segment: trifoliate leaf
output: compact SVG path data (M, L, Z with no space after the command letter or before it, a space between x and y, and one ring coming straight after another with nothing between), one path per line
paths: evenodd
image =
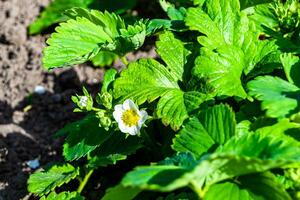
M299 87L300 87L300 79L298 75L299 73L300 75L300 60L298 56L294 56L290 53L291 54L282 54L281 57L281 61L287 78L290 83L294 84Z
M66 138L63 150L63 154L66 159L70 161L78 159L84 156L95 149L107 140L111 136L111 132L106 131L105 129L99 126L99 121L96 116L90 115L82 120L72 123L68 125L60 131L68 134L67 138Z
M182 152L190 152L196 157L194 158L199 158L202 154L206 152L215 144L221 145L228 141L231 137L235 135L235 117L233 112L228 106L221 104L200 112L198 118L195 117L186 122L180 132L176 136L173 142L172 148L177 151Z
M81 7L86 8L95 0L55 0L50 3L50 5L40 14L39 18L34 21L29 27L29 33L31 34L35 34L39 33L44 29L48 27L53 24L63 21L67 19L65 15L64 17L62 14L65 10L75 7Z
M299 102L300 94L299 88L292 84L277 77L267 76L261 76L263 77L258 77L254 80L249 82L247 86L249 90L249 95L253 96L262 102L262 109L265 110L268 117L279 118L288 117L295 113L299 112L299 105L298 107Z
M44 196L39 200L84 200L85 198L81 196L78 192L62 192L58 194L57 194L54 192L50 193L47 197L45 196Z
M105 195L100 199L103 200L116 200L120 199L125 200L131 200L138 195L141 191L141 190L137 188L125 187L120 184L121 185L114 186L116 187L108 188L105 193Z
M40 196L45 195L52 191L57 187L59 187L64 184L75 178L79 175L79 169L74 167L73 166L69 164L64 164L66 165L54 165L48 169L44 171L35 173L30 176L28 182L28 191L32 193L36 194Z
M254 69L257 64L270 54L272 54L277 48L274 42L264 41L259 41L259 33L256 31L253 23L249 21L246 13L240 12L240 6L238 0L231 1L223 0L209 0L205 2L205 10L201 7L188 9L186 20L186 24L190 27L191 30L196 30L204 34L197 39L202 46L201 55L197 60L194 74L204 78L215 88L216 95L220 96L224 95L229 96L238 96L242 98L247 97L241 83L241 76L243 72L247 74Z

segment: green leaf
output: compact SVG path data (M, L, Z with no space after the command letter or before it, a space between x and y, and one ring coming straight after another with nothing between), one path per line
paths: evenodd
M183 125L183 127L180 132L176 135L176 137L173 141L173 143L172 148L177 151L180 152L190 152L197 158L199 158L203 153L208 151L208 149L214 145L212 144L216 144L207 131L200 122L197 118L193 118Z
M178 85L178 81L182 79L184 66L187 62L188 50L184 48L184 45L170 33L166 32L160 36L161 42L157 42L158 50L162 55L162 59L167 63L167 67L164 66L152 59L142 59L137 62L131 63L126 70L123 70L120 76L114 83L114 95L117 99L121 97L121 100L130 99L134 100L139 105L144 103L145 101L152 102L160 97L157 105L156 112L157 116L162 119L163 122L166 126L170 124L173 129L176 130L181 126L184 120L188 118L188 113L198 107L203 101L207 99L206 95L195 91L183 92ZM175 49L174 54L169 53L168 49ZM162 42L166 40L166 44ZM178 48L174 48L174 44ZM171 57L176 54L176 57Z
M244 38L245 34L253 37L248 33L250 28L248 19L246 14L240 12L240 8L239 1L237 0L228 1L224 0L205 0L206 13L201 7L196 8L192 8L188 9L186 20L186 24L190 27L191 30L196 30L206 35L204 36L200 36L199 40L202 45L208 48L212 49L216 48L225 44L229 45L233 45L237 47L241 47L244 42L248 42L248 39Z
M184 71L184 67L187 62L187 58L190 54L191 52L186 49L181 41L175 38L173 34L170 32L164 32L166 33L160 35L159 40L156 44L156 50L162 59L166 64L175 78L182 81L182 76Z
M78 159L86 155L90 152L94 150L103 143L110 137L113 133L105 131L103 127L99 127L99 120L94 116L90 115L82 120L72 123L66 126L60 133L64 132L68 134L63 149L63 154L66 160L70 161Z
M115 200L119 199L126 200L131 200L138 195L141 191L140 189L136 188L125 187L120 184L114 187L107 189L104 196L100 199L103 200Z
M131 63L126 70L123 70L120 77L114 83L114 94L116 98L122 97L122 100L131 99L140 105L146 101L151 102L161 97L157 105L156 112L158 117L162 119L163 122L166 126L170 124L173 129L178 130L184 120L188 118L188 109L185 103L185 100L194 102L198 104L198 106L205 100L206 96L198 92L189 93L186 95L179 87L177 83L178 80L174 77L173 73L170 73L168 69L153 59L142 59L137 62Z
M50 39L47 40L47 44L50 45L44 49L43 65L47 69L51 69L56 67L60 67L83 63L84 62L92 58L98 54L100 50L100 45L108 42L112 42L112 38L107 34L103 27L95 24L87 19L79 16L76 20L72 19L60 24L60 26L56 28L56 33L52 34Z
M195 66L192 73L196 76L201 77L208 80L209 84L214 88L215 93L219 96L237 96L243 98L247 96L246 92L245 92L240 79L243 71L243 64L242 62L244 54L238 49L230 46L225 46L218 49L216 53L207 49L202 49L202 55L197 58L195 62Z
M199 36L198 41L203 46L201 49L201 56L198 57L195 64L194 75L201 77L208 80L209 84L213 86L217 95L236 96L243 98L247 96L241 84L241 76L243 72L247 74L256 67L256 65L269 55L276 51L277 47L274 43L266 40L261 42L259 39L259 33L255 28L254 24L249 20L246 13L240 12L240 6L238 0L231 1L221 0L209 0L205 2L205 10L201 7L188 9L186 20L186 24L192 30L200 31L203 35Z
M206 152L215 144L223 144L235 135L235 119L234 112L228 106L221 104L208 109L201 112L198 118L193 118L188 121L177 135L173 142L172 148L177 151L182 152L190 152L198 159L202 154Z
M43 196L40 200L84 200L85 198L81 196L80 195L79 193L75 192L62 192L58 194L54 193L56 192L51 192L47 197Z
M94 1L92 0L55 0L50 3L50 4L40 15L29 27L29 33L31 34L35 34L39 33L44 29L48 27L53 24L66 20L66 17L62 15L63 12L68 9L75 7L81 7L86 8Z
M45 48L44 53L43 63L46 68L49 69L83 63L88 60L92 60L95 56L104 54L100 52L110 52L122 56L131 51L136 50L143 45L146 35L146 26L144 21L137 21L134 25L130 25L126 28L124 21L118 16L113 13L112 14L105 11L104 13L94 10L90 11L82 8L74 8L66 11L66 15L72 19L60 24L56 31L47 42L49 46Z
M299 88L292 84L277 77L267 76L261 76L263 77L258 77L254 80L249 82L247 86L249 90L249 95L253 96L258 100L262 101L262 109L266 111L267 116L275 118L279 118L288 117L295 113L297 113L299 110L298 102L300 97L299 98L300 93Z
M236 127L235 115L233 111L229 106L222 104L220 104L206 110L202 111L199 115L199 119L205 128L214 140L215 142L219 144L223 144L228 141L231 137L235 135L235 125Z
M59 165L54 165L50 168L44 171L35 173L30 176L28 182L28 191L32 193L36 194L40 196L45 195L52 191L57 187L59 187L64 184L75 178L79 175L79 169L74 167L73 166L69 164L64 164L66 165L57 166Z
M134 25L130 25L126 28L128 29L120 29L120 38L117 38L118 45L117 46L115 51L117 54L122 56L126 55L126 53L136 50L141 47L144 43L145 39L147 33L146 32L147 27L146 24L147 21L141 20L139 21L137 21Z
M275 200L283 200L283 199L287 200L291 200L291 198L287 191L285 191L284 186L280 184L276 178L276 176L269 172L265 172L265 173L256 174L255 176L251 175L248 175L239 177L239 181L243 187L245 187L254 194L266 200L270 199Z
M270 4L265 4L261 5L255 6L253 14L249 16L249 20L250 19L254 21L258 30L265 31L265 29L266 27L271 28L279 26L279 22L277 17L276 14L273 9L272 9Z
M294 56L290 53L288 54L282 54L281 57L281 61L287 78L290 83L294 84L299 87L300 87L300 80L298 76L297 76L300 72L300 61L298 56Z
M210 187L208 191L205 193L204 200L257 200L260 198L256 198L252 197L252 194L246 189L241 189L237 184L228 182L224 182L226 183L222 183L216 184Z
M119 57L115 54L107 51L100 51L96 56L91 59L93 60L91 60L94 66L105 67L105 66L109 66Z
M117 71L114 69L110 69L106 71L104 75L101 91L102 93L105 92L109 92L110 88L110 83L111 85L116 78Z
M282 119L284 120L280 120L278 123L269 125L263 122L263 127L257 129L256 132L266 136L269 135L276 135L281 137L285 139L286 140L290 140L290 142L294 142L296 146L300 146L300 142L299 144L300 138L300 124L298 123L292 122L291 123L289 119Z
M197 164L198 163L195 159L192 154L188 152L186 153L181 153L181 152L174 155L175 156L165 158L163 161L158 162L159 165L168 165L179 166L188 169L194 168Z
M183 166L166 165L164 166L148 166L138 167L129 173L123 178L122 183L125 186L137 187L143 189L153 190L166 192L190 185L197 189L201 189L204 184L207 186L232 178L243 175L263 172L271 169L291 166L291 164L299 164L300 160L299 154L300 152L300 148L293 143L278 136L262 136L259 134L247 134L240 137L234 137L227 142L224 146L219 148L217 152L209 156L202 157L197 165L193 168L187 168Z
M273 1L271 0L240 0L240 2L241 10L251 7L256 6L260 4L272 3L271 2Z
M138 149L142 147L142 143L141 138L135 137L126 137L125 133L118 132L114 132L109 139L108 139L99 147L90 154L90 158L88 164L89 167L96 168L100 166L104 167L108 165L114 164L118 161L126 159L128 155L135 153Z
M195 193L189 192L190 193L186 192L182 192L178 194L175 194L173 193L164 198L159 198L156 200L197 200L199 199L197 195Z

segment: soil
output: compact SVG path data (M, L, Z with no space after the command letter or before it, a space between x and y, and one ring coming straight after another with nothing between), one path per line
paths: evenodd
M42 166L50 162L58 161L62 160L61 151L62 139L55 139L52 134L69 122L83 117L72 112L74 107L69 98L76 93L80 93L82 86L87 87L89 91L95 92L99 90L104 70L105 69L95 68L85 65L77 66L73 68L63 69L59 69L49 72L43 69L41 65L42 50L45 45L45 41L50 34L28 36L27 27L39 14L42 9L49 4L50 0L0 0L0 200L35 199L32 195L27 193L27 181L28 175L35 171L27 166L27 161L38 158ZM155 51L147 46L146 52L140 52L128 56L130 60L148 56L155 56ZM47 91L43 94L35 94L34 90L37 85L43 86ZM117 67L122 65L119 61L113 65Z

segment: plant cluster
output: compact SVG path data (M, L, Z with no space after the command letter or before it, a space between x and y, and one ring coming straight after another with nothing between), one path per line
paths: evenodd
M84 199L83 191L88 181L95 171L107 170L112 173L101 174L101 180L107 184L99 188L103 193L95 198L105 200L157 199L161 200L186 199L192 200L197 199L213 200L224 199L256 199L277 200L300 199L300 76L299 46L300 38L300 3L295 0L280 1L276 0L219 0L169 1L161 0L160 5L167 14L168 19L155 19L139 20L133 24L127 24L118 14L82 8L72 8L65 11L68 20L60 24L48 40L44 53L43 63L46 69L69 66L82 63L93 59L100 53L112 53L121 58L126 66L120 73L113 69L106 70L101 90L94 98L84 87L82 95L76 95L72 99L77 106L74 112L86 112L86 118L67 125L55 135L65 137L63 152L66 162L49 166L31 175L28 181L28 190L45 200L56 199L66 200L73 199ZM149 36L157 35L158 39L155 46L159 59L146 58L128 63L125 54L139 49ZM76 179L79 183L77 191L61 190L68 187L69 183L77 184Z

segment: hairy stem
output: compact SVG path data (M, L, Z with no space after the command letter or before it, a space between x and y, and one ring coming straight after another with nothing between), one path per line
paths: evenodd
M77 190L78 193L81 193L83 190L88 181L94 170L90 170L85 176L83 180L81 181L79 186Z

